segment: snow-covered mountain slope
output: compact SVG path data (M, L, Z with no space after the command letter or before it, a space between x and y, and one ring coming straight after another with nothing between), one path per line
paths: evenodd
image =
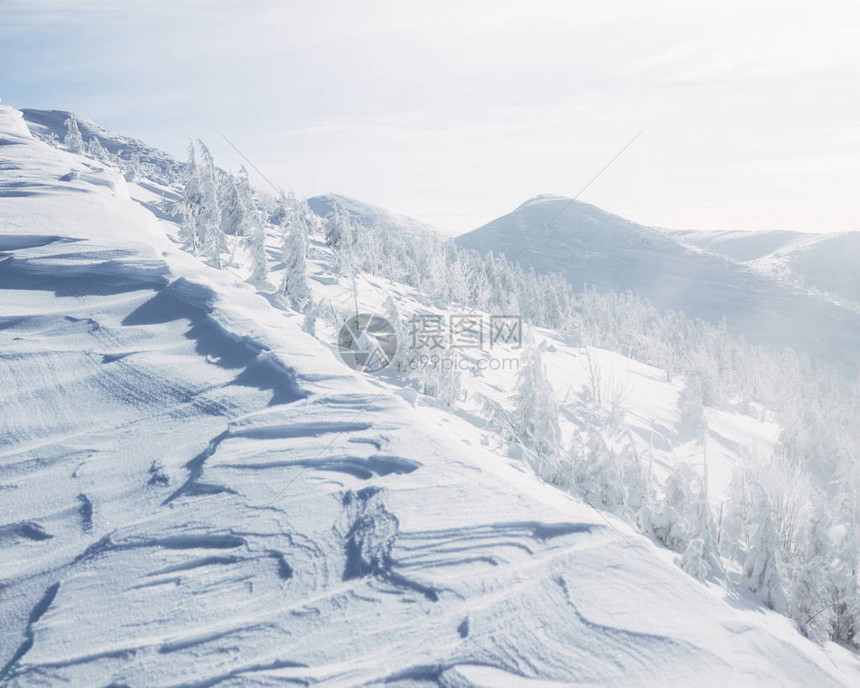
M587 204L574 202L539 235L540 230L569 202L566 198L542 195L523 204L514 211L456 239L461 247L501 253L538 272L561 272L575 288L592 287L602 291L631 291L650 300L660 309L675 310L716 324L724 318L730 331L750 341L779 347L788 346L821 362L834 364L854 376L859 368L855 353L860 345L860 314L815 294L718 255L686 247L668 233L640 226Z
M57 140L62 141L67 131L66 122L70 117L74 117L85 141L96 139L109 154L130 162L135 155L139 163L149 167L149 175L163 182L174 179L181 173L184 165L171 156L136 139L109 131L91 119L66 111L50 110L24 109L21 111L30 131L37 136L47 138L53 137Z
M860 307L860 232L849 232L826 234L809 234L782 231L760 232L708 232L685 231L673 233L682 243L728 258L762 272L833 297L856 309Z
M425 235L439 236L438 230L416 219L390 211L384 208L337 194L332 193L308 198L307 203L313 212L326 220L336 211L352 222L367 228L372 228L379 225L384 225L408 235Z
M464 686L633 685L857 685L860 669L854 656L833 645L821 649L798 634L788 619L758 608L714 585L701 585L675 567L671 556L614 519L538 480L522 462L493 453L478 425L427 402L408 403L387 380L358 375L339 363L329 346L302 331L300 316L281 310L230 271L215 271L177 248L174 225L160 221L135 199L148 193L111 170L33 139L16 111L0 106L0 368L5 387L0 394L0 674L5 685L155 686L324 685ZM644 385L630 408L639 410L653 392ZM316 265L312 278L334 289ZM641 365L637 380L656 377ZM672 414L652 409L657 423Z

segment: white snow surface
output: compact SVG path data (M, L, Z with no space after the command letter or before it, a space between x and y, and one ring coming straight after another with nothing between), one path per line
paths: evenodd
M821 648L799 635L791 621L716 583L699 584L675 566L674 557L617 520L538 480L523 462L495 452L487 430L470 415L400 391L395 381L356 374L338 361L332 347L301 331L301 317L283 311L231 271L215 271L177 248L174 227L146 210L153 193L84 158L57 150L31 137L18 112L0 105L0 514L0 669L4 685L159 686L389 685L394 686L702 686L859 685L857 656L831 643ZM666 463L674 454L677 390L657 370L607 352L598 352L607 367L633 381L626 416L645 435L664 434ZM712 461L717 467L738 459L732 445L748 436L766 448L776 432L770 420L708 410L711 432L724 438ZM570 383L558 395L578 394L582 353L544 332L553 364ZM511 380L478 378L473 387L490 396ZM312 262L317 289L336 289Z

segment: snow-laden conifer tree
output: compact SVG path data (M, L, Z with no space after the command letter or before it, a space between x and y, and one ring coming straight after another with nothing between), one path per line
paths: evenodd
M199 192L201 201L201 213L197 216L198 228L198 236L201 242L200 251L215 268L222 268L222 255L227 249L225 237L221 230L221 222L216 179L217 172L210 152L203 142L198 140L201 153L201 159L197 169L198 175Z
M561 435L558 420L558 409L551 384L547 377L539 346L531 344L523 355L517 380L514 411L511 416L515 431L519 438L542 459L550 460L558 455L561 439Z
M595 428L589 426L581 461L574 468L574 480L581 494L590 505L619 513L625 501L625 491L621 465L617 456L607 445L603 437Z
M684 552L688 544L687 535L683 527L681 516L672 506L665 504L658 513L653 516L650 523L652 532L659 542L671 550L677 552Z
M719 555L717 550L716 529L710 507L707 490L707 478L702 481L699 492L691 507L689 534L690 540L684 553L681 565L684 570L701 581L712 568L719 567Z
M676 463L666 481L664 486L665 496L665 503L675 509L679 514L683 514L687 513L694 495L691 485L696 477L695 474L689 465L685 463Z
M185 175L181 206L183 220L179 232L179 237L184 249L196 254L201 246L201 237L199 233L200 222L199 218L203 211L203 199L200 187L200 177L198 165L196 158L196 150L193 143L189 143L188 152L188 158L185 168Z
M633 440L631 436L622 457L622 475L625 491L625 497L624 502L630 514L634 516L643 508L650 508L651 498L647 477Z
M761 485L755 485L754 519L755 529L748 555L744 564L744 574L747 579L751 590L758 593L766 605L772 609L781 612L785 610L787 600L783 589L782 572L782 549L779 535L773 523L773 509L770 499Z
M220 229L223 234L244 237L247 226L246 214L247 210L240 197L237 179L231 174L224 174L219 181L218 195L220 212Z
M747 472L743 469L736 469L732 475L729 488L729 498L723 521L723 534L720 543L722 553L727 556L735 558L749 549L754 531L752 523L753 509L753 504Z
M833 627L833 602L830 595L826 565L821 556L817 555L798 565L791 589L791 598L790 613L801 631L812 640L820 644L830 639Z
M237 202L240 212L238 216L241 220L237 232L242 238L242 242L247 250L251 260L251 273L248 279L253 282L260 282L266 279L268 272L268 265L265 242L265 230L262 219L256 206L246 170L243 165L240 169L235 183L237 195Z
M403 320L395 298L389 295L383 304L383 310L386 318L394 331L397 344L397 349L389 364L389 368L392 372L407 373L407 356L406 337L407 333L403 323Z
M422 363L411 376L418 384L419 390L424 394L434 397L448 406L453 406L460 396L461 392L461 375L455 364L456 359L437 356L431 354L426 361L422 358Z
M346 222L341 216L337 207L326 221L324 228L325 240L329 246L337 251L342 249L345 241L347 239Z
M831 572L831 583L835 600L834 617L834 639L845 643L860 644L860 597L858 597L858 530L854 521L853 508L840 543L838 562Z
M124 178L128 181L135 181L142 176L142 171L140 157L137 152L133 152L129 160L123 161L122 166Z
M84 152L84 142L75 116L71 115L65 122L67 130L63 140L63 142L70 151L74 153L80 154Z
M705 577L699 573L704 569L705 575L713 569L721 569L719 556L716 527L710 507L709 496L709 467L707 453L707 427L703 418L698 425L698 430L701 434L703 450L703 473L697 496L690 506L689 527L689 535L691 539L685 552L682 568L689 573L700 580Z
M590 452L586 459L593 465L592 484L600 498L600 506L618 514L624 505L627 495L624 486L621 462L619 456L603 441L596 446L596 453L593 445L589 448Z
M285 195L281 200L287 220L281 229L285 232L282 252L285 265L284 277L281 288L281 292L286 298L293 309L300 312L305 312L311 301L311 294L307 271L308 229L304 217L296 211L294 205L289 202Z
M93 137L86 143L85 148L86 155L97 160L105 162L111 162L111 156L101 143L97 137Z
M705 548L705 544L701 538L695 537L688 543L681 560L680 566L684 571L698 580L703 581L710 571L710 567L706 560Z

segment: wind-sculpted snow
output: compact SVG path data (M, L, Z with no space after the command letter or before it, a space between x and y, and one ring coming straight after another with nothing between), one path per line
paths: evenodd
M365 378L340 364L330 348L301 330L301 318L276 309L249 286L178 251L154 217L111 186L91 185L89 192L9 198L0 206L0 380L0 682L8 686L495 685L527 686L533 681L610 685L849 685L855 681L779 616L732 605L676 568L669 557L618 521L539 481L521 462L494 454L464 422L429 405L415 408L377 379ZM80 161L19 133L13 111L0 107L0 133L17 139L4 153L34 176L54 179ZM19 170L4 167L0 179L14 181Z
M208 361L227 369L241 369L233 383L272 391L271 405L293 401L302 395L295 382L293 372L281 365L277 359L268 355L268 349L244 335L237 335L226 330L212 315L215 297L213 292L207 288L181 278L172 282L124 318L122 324L127 326L142 325L161 325L182 319L190 324L184 335L194 341L196 353L206 357Z

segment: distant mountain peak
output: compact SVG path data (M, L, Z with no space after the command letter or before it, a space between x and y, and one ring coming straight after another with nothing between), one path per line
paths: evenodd
M677 312L715 324L725 321L730 332L751 342L772 346L787 346L855 375L857 368L856 356L851 355L860 341L860 317L853 306L844 307L815 291L804 290L771 274L735 262L717 253L719 235L678 234L643 226L592 205L545 193L528 200L513 211L459 237L456 245L485 254L489 251L515 259L525 270L534 269L537 273L562 275L576 289L594 289L605 292L630 292L649 300L660 310ZM859 241L853 243L850 236L839 241L817 242L818 250L793 257L792 268L812 285L821 285L848 299L859 292L856 269ZM725 245L724 254L751 252L750 246ZM768 250L763 259L776 261ZM839 275L832 274L834 265L840 265ZM833 255L845 256L839 263ZM759 243L770 238L755 237Z
M543 208L552 208L552 212L558 212L566 203L567 207L564 210L564 215L575 215L581 218L590 218L602 220L610 220L615 224L620 223L629 229L635 229L639 231L651 229L645 226L640 225L619 215L610 212L592 204L556 194L541 194L525 201L514 210L512 214L528 211L538 211Z
M563 201L570 201L571 198L559 195L546 193L548 194L540 194L529 199L522 203L516 210L534 205L542 204L550 202Z

